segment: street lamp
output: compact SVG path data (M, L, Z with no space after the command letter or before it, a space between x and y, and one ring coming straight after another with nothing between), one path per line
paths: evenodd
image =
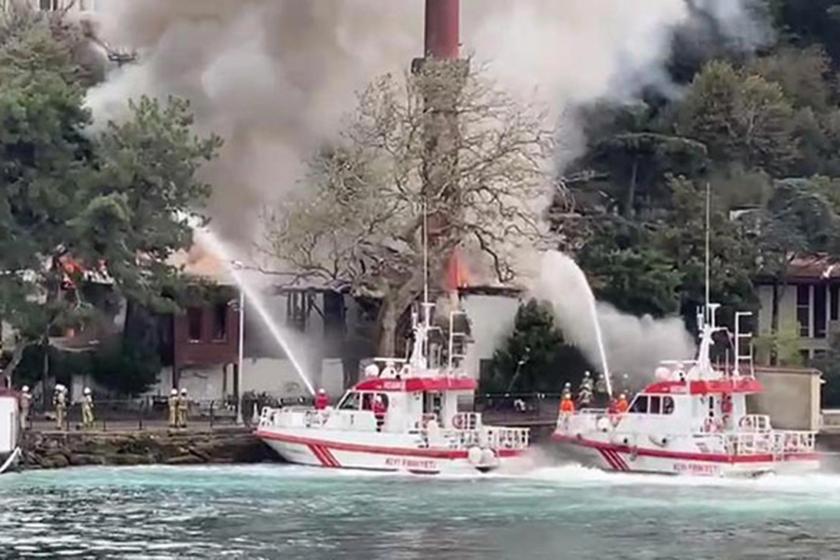
M244 422L242 411L242 374L244 362L244 325L245 303L245 296L243 287L241 282L237 282L239 293L239 322L238 345L238 360L236 385L237 389L236 402L236 424L242 426ZM232 261L232 265L235 270L242 270L245 266L239 261Z

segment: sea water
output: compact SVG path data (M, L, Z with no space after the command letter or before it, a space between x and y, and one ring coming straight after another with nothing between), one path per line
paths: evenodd
M196 467L85 468L15 474L0 477L0 558L103 558L172 559L176 558L321 559L552 559L781 559L840 558L840 476L773 477L745 482L610 474L573 466L536 469L526 474L448 478L366 473L277 465Z

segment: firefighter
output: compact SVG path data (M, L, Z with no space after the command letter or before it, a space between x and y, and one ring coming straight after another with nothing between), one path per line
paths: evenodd
M586 371L583 378L580 383L577 400L578 404L581 408L587 407L591 405L593 394L593 384L590 372Z
M599 374L595 383L594 387L594 391L599 394L607 394L607 389L606 380L603 374Z
M181 388L180 395L177 400L177 419L178 427L183 428L187 427L188 410L189 404L186 388Z
M173 388L168 399L169 425L170 428L178 428L178 389Z
M562 393L564 399L568 394L570 398L571 396L572 391L571 388L571 383L567 381L564 385Z
M82 409L83 427L86 429L90 429L93 427L95 419L93 410L94 406L91 390L88 386L84 390L84 398L82 404Z
M329 405L330 401L328 396L323 388L320 388L317 395L315 399L315 410L325 410Z
M66 389L62 384L58 384L55 388L53 403L55 410L56 426L58 430L63 430L65 426L65 422L67 403L67 398Z
M21 410L20 419L21 429L24 430L29 427L29 414L31 406L32 396L28 386L24 385L22 388L20 398L20 412Z
M627 412L629 408L629 404L627 400L626 394L622 393L619 398L616 404L616 413L623 414Z
M384 423L385 417L387 410L387 406L384 401L382 395L377 394L374 399L372 408L376 420L377 428L379 431Z
M562 400L561 399L560 409L561 415L568 416L575 412L575 405L571 398L571 394L564 392Z

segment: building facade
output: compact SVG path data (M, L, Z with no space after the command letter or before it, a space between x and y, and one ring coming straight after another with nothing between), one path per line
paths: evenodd
M769 335L772 331L775 301L779 329L793 329L798 337L799 350L804 364L819 357L829 349L831 335L840 324L840 262L824 256L804 256L793 259L784 283L776 286L769 278L757 278L756 285L759 298L758 329L760 335Z

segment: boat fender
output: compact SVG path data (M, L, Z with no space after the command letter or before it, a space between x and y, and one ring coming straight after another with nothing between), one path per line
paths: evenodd
M581 433L577 433L575 437L577 438L575 439L582 440L583 438Z
M663 437L657 438L653 436L648 437L652 443L658 446L662 447L666 447L668 443L668 439L667 437Z
M605 417L600 417L596 423L596 427L601 431L605 433L609 431L610 425L610 421Z
M467 456L470 463L475 466L481 464L483 454L481 449L475 446L470 448L469 448Z
M624 445L628 445L629 443L629 438L624 437L622 441Z
M490 465L495 464L496 456L493 450L489 449L484 449L481 453L481 464L486 465Z

